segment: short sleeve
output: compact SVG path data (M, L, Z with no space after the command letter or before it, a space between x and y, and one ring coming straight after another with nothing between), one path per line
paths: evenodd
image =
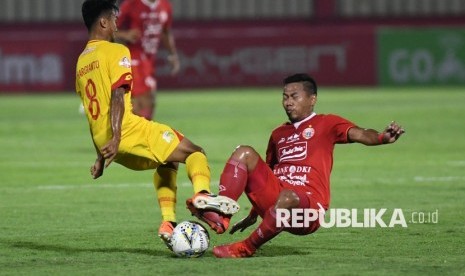
M330 121L332 125L332 132L334 136L334 142L337 143L351 143L348 139L348 133L349 129L356 126L355 124L348 120L339 116L335 115L328 115Z
M115 43L114 54L111 55L109 67L111 80L111 89L113 90L120 87L124 87L128 91L131 89L133 80L131 68L131 58L130 53L127 47L123 45Z

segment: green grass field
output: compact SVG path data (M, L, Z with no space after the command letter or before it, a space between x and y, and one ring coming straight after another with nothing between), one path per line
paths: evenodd
M350 119L361 126L382 130L392 119L400 122L408 132L394 145L367 148L361 145L336 145L332 182L332 208L387 208L388 212L401 207L409 227L380 228L322 228L311 236L298 237L285 233L263 246L253 258L236 260L215 259L210 250L200 259L180 259L173 256L155 235L160 221L159 211L151 182L152 171L134 172L114 163L99 180L91 180L89 169L95 158L85 118L78 114L78 97L72 93L41 95L0 95L0 275L168 275L181 273L203 275L333 275L465 275L465 203L465 94L463 90L450 88L380 89L371 88L337 89L321 88L316 111L320 113L335 113ZM217 183L225 162L236 145L245 144L254 146L263 156L271 129L287 120L281 106L281 93L279 89L246 89L199 92L159 93L157 119L178 129L207 151L212 171L213 191L217 191ZM191 219L183 202L193 193L182 165L178 177L178 220ZM247 229L244 233L216 235L211 232L211 243L215 245L242 239L252 230ZM438 223L411 223L412 215L422 211L426 215L438 210ZM243 196L240 200L242 209L233 222L245 216L251 207Z

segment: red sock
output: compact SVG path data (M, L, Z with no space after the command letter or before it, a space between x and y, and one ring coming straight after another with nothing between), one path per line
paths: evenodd
M282 228L276 228L276 211L273 205L266 213L261 223L257 229L253 231L251 235L246 239L244 241L246 245L250 248L257 249L262 245L270 240L279 234L282 230Z
M226 196L234 200L238 199L244 191L247 181L248 174L246 166L238 161L229 159L225 166L220 178L219 195Z

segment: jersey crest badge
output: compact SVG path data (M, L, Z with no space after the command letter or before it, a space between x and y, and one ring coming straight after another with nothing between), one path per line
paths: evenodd
M131 64L130 60L126 57L124 57L119 61L119 65L126 68L131 68Z
M170 131L165 131L162 136L162 137L167 143L171 143L174 137L174 134Z
M315 131L310 125L309 127L305 129L302 133L302 135L305 139L309 139L314 136Z

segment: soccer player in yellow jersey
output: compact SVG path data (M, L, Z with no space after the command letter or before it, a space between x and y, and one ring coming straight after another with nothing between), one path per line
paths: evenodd
M180 133L166 125L147 120L132 113L131 98L132 77L130 52L127 47L121 44L113 43L117 29L118 8L115 4L115 0L85 0L82 6L82 13L84 21L89 33L89 40L85 48L79 57L76 69L76 90L82 101L88 121L97 156L96 160L90 171L93 178L98 178L103 174L104 168L108 167L113 161L133 170L141 170L154 169L154 182L172 181L171 177L176 177L175 170L170 170L175 162L185 163L188 176L193 185L195 195L186 201L188 209L200 219L208 223L210 227L218 233L223 233L228 227L230 216L239 210L239 205L233 200L224 196L218 196L210 194L210 173L207 160L202 148L194 144ZM161 238L169 245L173 224L167 231ZM175 195L167 194L171 199L175 203ZM164 193L159 188L157 193Z

